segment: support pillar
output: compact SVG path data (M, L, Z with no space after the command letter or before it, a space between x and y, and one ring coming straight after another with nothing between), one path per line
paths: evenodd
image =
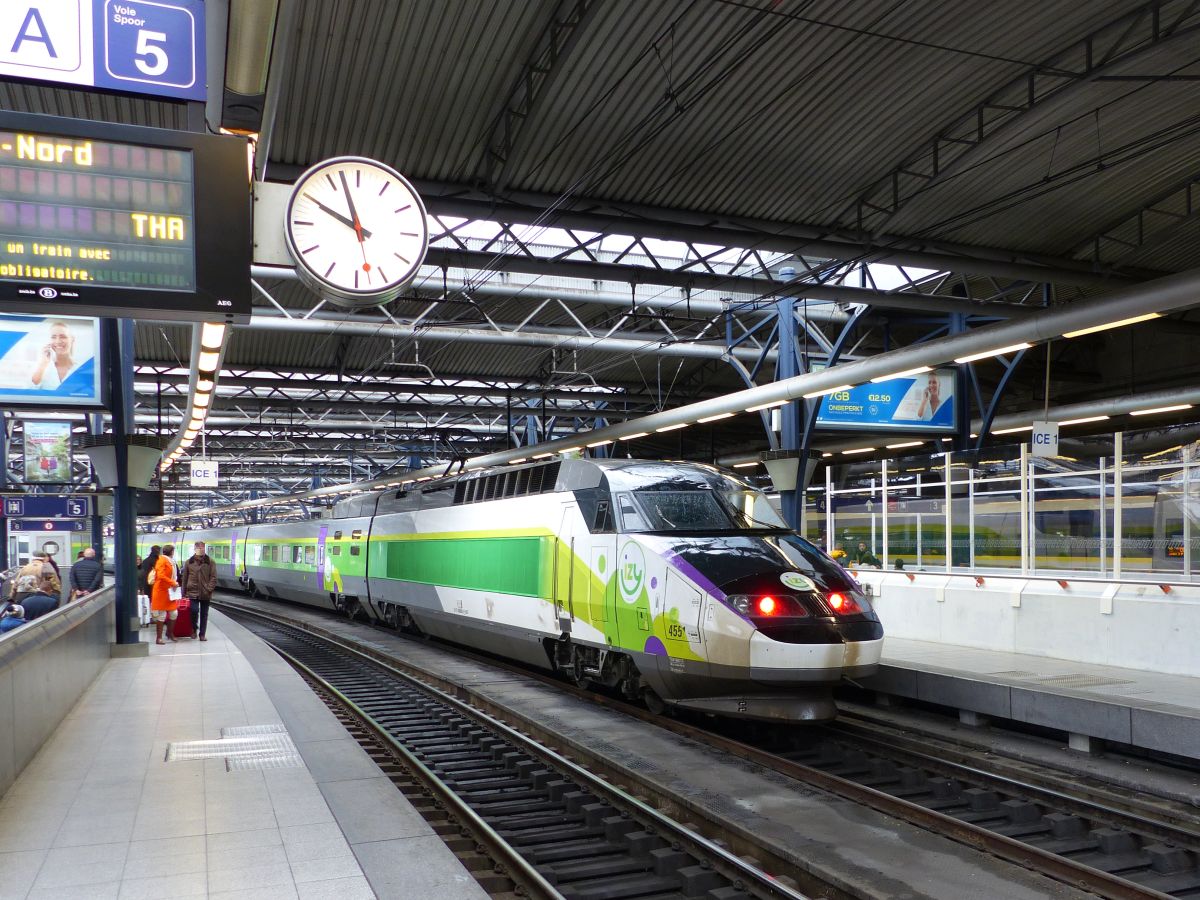
M777 304L778 354L776 368L776 381L783 380L801 374L801 366L796 347L796 336L795 301L791 298L783 298ZM780 449L794 451L801 449L803 416L802 401L792 400L780 408ZM807 479L800 477L795 490L785 490L780 492L781 509L784 520L790 528L799 529L803 527L801 512Z
M140 643L139 630L132 626L137 617L135 556L136 552L136 493L129 481L129 451L127 439L133 432L133 377L134 353L132 319L101 319L101 340L107 377L110 388L110 408L112 416L112 432L118 485L113 488L114 550L113 568L115 575L116 629L114 654L127 655L120 647Z
M93 498L91 522L91 546L96 550L97 558L103 564L105 557L103 535L103 518L100 512L99 496ZM102 414L90 414L88 418L89 432L95 436L103 435L104 431L103 418Z

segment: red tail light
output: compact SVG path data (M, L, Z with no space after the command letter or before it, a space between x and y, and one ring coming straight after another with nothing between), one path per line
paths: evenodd
M759 614L765 616L773 616L778 610L779 606L776 600L770 596L763 596L758 599L757 604L757 609Z
M851 597L838 592L833 592L828 595L827 602L835 614L840 615L846 615L861 614L863 611L859 604Z

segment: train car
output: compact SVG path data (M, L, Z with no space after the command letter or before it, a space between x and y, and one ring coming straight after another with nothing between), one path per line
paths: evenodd
M246 587L260 597L283 598L352 614L366 613L385 622L560 672L579 684L601 684L645 700L653 710L673 705L707 713L765 719L814 720L835 715L830 689L846 678L866 675L877 669L883 630L862 589L847 572L783 524L760 492L715 468L694 464L623 460L562 460L485 470L345 499L327 519L249 526L244 535Z

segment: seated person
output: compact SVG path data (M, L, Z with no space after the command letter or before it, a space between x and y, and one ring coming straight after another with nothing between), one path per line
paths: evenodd
M866 565L881 569L882 563L866 546L865 542L860 541L858 547L853 556L853 561L860 565Z
M20 604L8 604L0 615L0 634L8 632L26 623L25 614L24 610Z
M23 575L18 578L14 596L21 598L20 602L24 608L26 620L31 621L52 611L58 607L60 602L60 596L50 594L41 580L34 576L28 575Z
M838 542L831 553L829 554L831 558L840 562L841 561L847 559L847 554L842 543Z
M905 560L902 558L897 558L894 564L894 568L899 571L903 571L905 568Z

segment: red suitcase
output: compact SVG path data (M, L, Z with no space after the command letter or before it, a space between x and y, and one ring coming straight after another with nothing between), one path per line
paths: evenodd
M189 600L185 598L179 602L177 617L173 624L173 636L176 638L194 638L194 633L192 619L192 612Z

